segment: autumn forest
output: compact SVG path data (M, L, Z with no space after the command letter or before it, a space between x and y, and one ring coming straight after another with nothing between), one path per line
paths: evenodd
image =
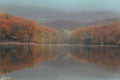
M71 44L84 44L87 40L89 44L100 45L108 44L109 45L119 45L120 43L120 22L112 22L107 24L95 25L84 27L80 27L80 28L75 30L68 34L69 33L63 33L66 31L63 31L63 32L57 29L49 27L50 26L46 26L39 24L38 24L33 21L24 19L24 18L19 17L7 14L1 13L0 14L0 42L12 42L29 43L47 44L70 43ZM66 35L68 36L65 36ZM64 37L66 38L63 38Z
M54 29L50 28L40 25L39 25L32 21L28 20L18 17L6 14L1 13L0 16L0 41L6 41L4 40L10 41L21 42L25 42L40 43L58 43L59 39L58 36L58 32Z

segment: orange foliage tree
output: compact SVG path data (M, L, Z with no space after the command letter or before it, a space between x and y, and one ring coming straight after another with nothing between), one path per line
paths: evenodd
M120 44L120 35L119 37L120 33L120 22L113 22L115 23L111 23L104 25L99 25L87 27L81 28L77 30L74 31L71 36L71 43L83 43L86 38L90 38L92 40L92 44Z
M58 33L57 30L50 28L40 25L39 25L32 21L24 19L19 17L6 14L0 13L0 41L3 40L15 41L20 42L26 42L41 43L56 43L58 42L57 38L58 34L57 36Z

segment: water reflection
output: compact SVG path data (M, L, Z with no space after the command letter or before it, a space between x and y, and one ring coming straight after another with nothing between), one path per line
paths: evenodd
M55 47L45 46L29 45L1 45L0 48L0 74L1 74L13 71L19 70L19 69L31 67L35 64L41 62L47 61L52 59L58 56L57 55L56 53L60 51L57 50L60 48L56 47L58 48Z
M83 47L77 46L75 47L71 47L71 53L73 57L81 62L91 63L103 65L114 67L116 67L120 68L120 47L116 47L104 46L85 46Z
M8 73L10 77L15 78L11 80L42 80L40 79L47 80L79 80L81 77L81 80L107 80L111 78L111 76L114 78L114 76L118 78L118 77L120 74L118 68L120 68L120 47L100 46L67 46L39 45L0 45L0 73L1 75L7 73ZM112 67L113 68L108 68L108 67ZM114 71L117 70L118 70L118 72ZM111 80L115 80L116 79L111 79ZM106 66L105 67L105 68L102 67ZM28 70L23 70L26 69ZM22 75L22 79L21 77Z

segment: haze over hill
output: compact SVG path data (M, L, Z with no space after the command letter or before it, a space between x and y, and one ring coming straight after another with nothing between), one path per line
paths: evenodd
M56 28L57 29L63 29L74 30L80 27L86 27L94 25L102 25L114 22L120 22L120 18L108 18L103 20L99 20L88 22L80 22L80 23L72 21L59 20L46 23L43 23L43 25Z
M118 14L114 12L104 11L96 11L90 12L92 11L84 12L68 12L51 9L45 8L44 9L42 8L31 7L27 6L28 7L24 6L8 5L9 6L0 7L0 11L14 15L22 17L33 20L38 23L41 24L41 23L50 27L53 27L59 29L66 29L73 30L78 28L81 27L93 25L106 23L114 21L120 21L119 16Z
M87 11L71 12L56 10L49 8L40 8L34 7L24 6L8 5L6 6L2 6L0 7L0 11L10 14L17 15L15 16L19 16L29 19L31 19L37 22L38 23L47 23L47 22L59 20L72 21L80 23L93 22L93 21L106 19L111 17L115 18L119 17L119 14L114 12L108 11Z

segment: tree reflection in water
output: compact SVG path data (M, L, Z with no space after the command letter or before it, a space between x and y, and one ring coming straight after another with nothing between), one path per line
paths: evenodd
M38 63L46 62L51 60L55 60L56 61L52 64L56 64L60 66L60 64L64 63L64 65L68 65L68 66L69 68L69 64L73 65L74 64L76 60L80 62L88 63L111 66L111 67L115 67L119 68L120 66L120 47L116 47L100 46L70 46L55 46L35 45L31 45L27 44L29 45L0 45L0 74L2 74L18 70L25 68L29 68ZM70 63L70 61L72 60L70 59L74 60L74 61ZM69 62L68 64L65 61ZM78 62L77 64L79 64ZM61 66L63 66L62 64ZM61 62L62 61L64 62Z
M77 46L75 47L71 47L71 54L73 57L81 62L91 63L103 65L107 66L116 67L118 67L116 68L120 67L120 47L116 47L104 46L87 46L83 47Z
M55 47L45 46L29 45L0 45L0 74L6 73L9 72L18 70L24 68L32 67L34 64L42 62L47 61L50 59L53 59L58 56L55 54L58 52L58 48Z

